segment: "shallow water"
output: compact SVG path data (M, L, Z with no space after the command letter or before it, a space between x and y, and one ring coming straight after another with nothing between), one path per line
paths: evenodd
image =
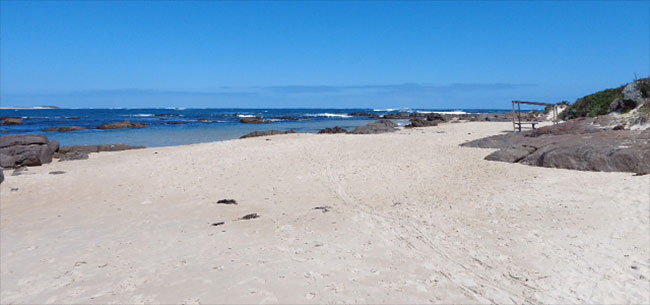
M181 145L234 139L251 132L273 130L286 131L292 129L298 132L316 132L324 128L339 126L346 129L352 129L366 124L374 120L363 117L351 117L347 113L358 112L365 112L379 115L404 111L471 113L485 113L506 112L507 110L486 109L470 110L450 109L446 110L424 109L420 110L402 109L282 109L49 109L27 110L1 109L0 117L23 117L23 125L11 126L0 126L0 130L5 134L44 134L50 139L58 140L62 145L125 144L152 147ZM150 127L140 129L99 130L95 128L103 124L125 120L146 124ZM274 122L267 124L242 124L238 121L243 117L251 117L259 116ZM64 126L80 126L88 129L74 132L43 132L44 129ZM309 118L309 120L289 121L274 118L283 116L302 118ZM206 120L210 122L202 122L198 120Z

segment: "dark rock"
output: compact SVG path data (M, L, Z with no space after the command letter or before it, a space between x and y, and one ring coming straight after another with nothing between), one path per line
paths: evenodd
M132 146L124 144L106 144L104 145L82 145L68 146L60 147L58 152L62 155L67 154L71 152L80 152L91 153L105 151L119 151L145 148L141 146Z
M232 199L224 199L217 201L217 204L223 204L232 205L236 205L239 204L235 201L237 200Z
M250 213L252 214L248 214L240 218L243 220L247 220L254 219L260 217L257 213Z
M438 121L433 121L418 119L411 119L410 121L411 123L407 125L403 126L406 128L423 127L427 127L436 126L438 125Z
M503 150L490 155L485 159L509 162L515 162L528 165L589 171L624 172L650 172L650 130L643 131L635 130L612 130L608 128L604 128L597 122L607 122L607 118L581 118L531 131L493 136L465 143L460 146L470 147L495 148Z
M383 119L408 119L410 118L410 114L409 113L401 112L402 113L392 114L387 114L383 115Z
M257 124L268 123L272 123L272 121L267 120L263 120L262 117L258 116L254 117L245 117L240 119L240 123L249 124Z
M331 207L329 206L318 206L313 208L315 210L320 210L323 212L321 213L326 213L330 211Z
M53 152L47 139L47 138L41 135L12 135L0 137L0 167L9 168L14 168L22 166L36 166L51 162Z
M97 127L97 129L117 129L136 128L143 128L147 127L147 125L142 123L133 123L127 120L126 121L120 122L111 123L102 125Z
M612 102L609 106L609 111L612 112L626 112L636 108L637 104L634 100L628 99L619 98L612 101Z
M622 130L626 128L624 126L619 124L620 125L616 125L612 130Z
M349 116L358 117L367 117L373 119L379 119L380 117L379 115L375 114L366 113L362 112L354 112L348 114Z
M2 118L1 125L22 125L23 123L22 119L18 118L8 117L4 118Z
M0 185L4 180L4 172L2 168L0 168Z
M79 120L80 118L81 117L73 116L71 117L65 117L66 119L73 120Z
M214 222L216 223L212 223L211 226L219 226L224 225L224 222Z
M318 134L332 134L343 133L347 133L347 130L344 129L338 126L333 127L335 128L326 128L319 131Z
M59 154L59 160L60 162L67 161L80 160L84 160L89 158L89 154L88 152L76 151L72 151L74 152L70 152L63 154Z
M254 137L267 136L283 134L288 134L297 133L293 130L289 130L284 132L280 131L272 130L270 131L262 131L264 132L255 131L240 137L241 139Z
M164 123L167 125L184 125L185 123L186 122L177 121L176 122L172 122Z
M64 174L66 172L64 171L52 171L48 173L54 175Z
M377 134L382 133L393 132L397 130L397 124L390 120L385 119L381 119L381 120L359 127L351 131L350 133L355 134Z
M43 144L47 144L48 140L45 136L41 135L11 135L9 136L4 136L0 137L0 148L2 148L19 145Z
M50 140L52 141L49 141L48 145L51 151L54 153L58 152L59 150L60 145L58 141L54 140Z
M520 145L522 146L517 146L508 148L504 148L492 153L485 157L486 160L507 162L514 163L518 162L526 157L535 151L537 151L535 147L524 145Z
M57 127L48 128L41 131L45 132L68 132L75 131L86 130L86 128L77 126L67 126L65 127L55 128Z

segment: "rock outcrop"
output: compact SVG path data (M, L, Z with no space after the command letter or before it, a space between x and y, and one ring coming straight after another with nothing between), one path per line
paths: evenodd
M97 129L118 129L137 128L143 128L147 127L147 125L142 123L133 123L127 120L125 121L105 124L97 127Z
M54 151L58 146L58 142L52 141L51 143L45 136L39 135L12 135L0 137L0 167L7 168L14 168L22 166L36 166L51 162Z
M66 154L72 152L79 152L92 153L106 151L119 151L135 149L141 149L146 147L140 146L134 146L123 144L107 144L103 145L80 145L68 146L60 147L58 151L59 154Z
M338 126L336 126L332 128L326 128L319 131L318 134L332 134L343 133L347 133L347 130L344 129Z
M382 133L393 132L397 130L397 124L390 120L386 119L381 119L381 120L368 124L364 126L359 127L349 132L352 134L377 134Z
M107 151L119 151L145 148L141 146L134 146L123 144L107 144L105 145L84 145L66 146L58 148L58 152L53 155L53 158L57 158L61 161L65 161L78 160L88 159L88 154L93 153Z
M264 120L262 117L258 116L254 117L245 117L240 119L240 123L247 124L255 124L272 123L272 121L268 120Z
M9 117L2 117L4 118L0 118L1 120L1 125L21 125L23 124L23 120L19 118Z
M352 113L348 113L349 116L356 117L365 117L373 119L379 119L380 117L379 115L375 114L360 112L354 112Z
M486 157L486 160L509 162L536 166L591 171L650 173L650 130L614 130L608 127L608 116L594 118L583 118L571 120L561 124L539 128L531 131L492 136L462 144L461 146L500 149Z
M270 130L272 131L261 131L263 132L257 131L247 134L240 137L241 139L254 137L267 136L283 134L286 134L297 133L293 130L283 131L285 132L274 130Z
M57 127L48 128L41 131L45 132L70 132L75 131L86 130L86 128L77 126L66 126L64 127L55 128Z

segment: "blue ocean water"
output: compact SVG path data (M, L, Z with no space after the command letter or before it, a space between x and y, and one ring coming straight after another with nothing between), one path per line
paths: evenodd
M505 113L509 110L489 109L356 109L0 109L0 117L18 117L23 119L23 125L9 126L0 126L1 135L22 134L44 134L50 139L58 140L63 146L105 144L124 144L151 147L172 146L234 139L251 132L273 130L286 131L292 129L298 132L316 132L324 128L338 126L349 129L364 125L374 120L363 117L352 117L347 114L355 112L363 112L381 115L389 113L405 112L476 113ZM125 120L147 124L148 128L104 130L96 129L99 125ZM259 116L274 122L267 124L243 124L238 121L245 116ZM43 132L44 128L78 126L87 128L87 130L68 132ZM284 116L310 119L295 121L278 119Z

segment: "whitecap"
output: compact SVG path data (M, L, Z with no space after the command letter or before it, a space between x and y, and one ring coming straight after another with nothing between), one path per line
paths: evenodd
M343 114L325 113L319 113L317 114L306 114L306 116L315 117L333 117L346 118L350 118L351 116L347 114Z

